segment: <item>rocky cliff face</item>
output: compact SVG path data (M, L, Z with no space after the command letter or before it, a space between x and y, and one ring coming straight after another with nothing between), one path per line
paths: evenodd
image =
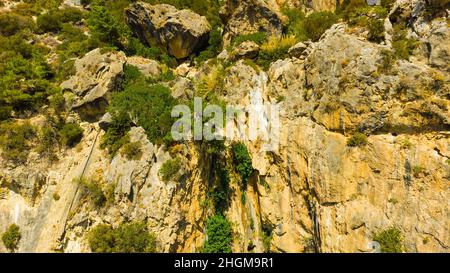
M280 104L280 145L277 151L261 152L262 141L245 141L255 170L245 188L238 186L236 174L231 174L230 199L225 215L232 224L233 236L232 250L236 252L261 251L288 252L376 252L381 250L373 235L394 225L403 233L405 252L450 252L448 203L450 172L450 112L449 67L450 41L448 18L426 19L412 2L397 1L385 23L387 43L383 44L369 42L365 31L340 23L334 25L316 42L301 43L293 47L288 57L273 62L266 72L249 61L232 59L227 63L227 52L223 52L223 62L207 62L198 68L182 65L175 70L176 79L168 84L176 98L191 99L195 81L212 74L215 68L223 72L223 87L218 95L225 103L247 105L254 94L263 102ZM132 127L129 133L130 141L141 143L142 158L131 160L119 153L112 158L100 146L100 139L104 133L97 121L81 122L85 133L80 144L59 154L59 161L50 165L33 152L24 166L14 166L0 159L0 230L5 230L10 223L17 223L23 230L18 252L91 252L85 235L98 224L105 223L116 226L125 221L147 221L149 230L157 235L158 250L162 252L194 252L200 250L205 240L205 224L211 209L204 204L209 191L213 161L197 143L185 142L170 149L150 142L142 127ZM76 62L77 74L62 85L77 96L75 108L104 97L106 105L114 82L121 79L124 64L133 64L149 75L159 75L162 69L155 63L125 56L121 53L102 55L98 49ZM228 1L236 5L227 6L225 35L234 35L234 26L242 21L250 28L248 13L266 18L262 23L265 31L282 32L276 10L254 9L258 5L246 6L245 1ZM420 45L408 60L392 60L385 54L391 47L393 18L410 21L408 32L419 40ZM99 209L87 202L77 181L83 176L95 178L105 188L112 187L112 202ZM162 181L159 172L163 163L174 158L180 158L180 167L175 181ZM353 147L347 143L357 131L368 135L366 146ZM330 9L336 1L311 1L320 9ZM267 245L263 232L271 229L272 238ZM231 161L230 152L223 152L224 160ZM191 41L180 36L181 46ZM254 58L255 53L241 58ZM31 122L39 124L39 116ZM70 117L79 120L77 113ZM1 243L0 251L7 251Z

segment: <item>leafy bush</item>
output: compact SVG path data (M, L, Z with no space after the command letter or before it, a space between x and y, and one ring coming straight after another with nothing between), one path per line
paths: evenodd
M360 147L364 146L368 144L368 140L366 135L358 132L359 133L355 133L347 142L347 146L354 147Z
M131 127L131 120L127 112L123 111L113 115L112 120L105 134L103 135L100 146L103 149L107 149L111 157L114 157L119 149L124 145L129 142L129 137L127 134Z
M287 57L289 48L296 44L296 40L294 36L286 36L279 38L275 37L271 37L265 42L261 46L259 54L256 63L266 70L269 68L271 63L279 59L283 59L283 58Z
M208 219L206 226L207 241L206 239L203 249L203 252L208 253L232 253L231 247L232 237L231 226L227 219L221 214L216 214Z
M142 156L142 146L140 142L132 142L125 144L122 148L122 156L124 156L129 160L139 160Z
M97 3L91 7L91 11L88 18L88 25L91 31L92 35L100 41L112 45L117 46L121 46L121 41L123 41L123 38L129 35L130 30L127 28L126 24L112 14L112 12L106 6L98 5L101 3Z
M403 240L401 232L398 228L389 228L389 229L381 231L374 236L374 241L376 241L379 243L381 247L381 251L384 253L402 253L403 251Z
M77 22L81 20L83 15L79 9L75 8L67 8L65 9L58 10L53 10L38 16L36 21L38 29L41 33L50 32L57 32L61 30L64 23L73 23Z
M313 41L318 41L324 32L328 29L333 25L338 22L338 16L331 12L325 11L317 12L313 13L306 17L304 24L305 32L307 36Z
M124 91L113 95L110 107L110 113L118 113L122 115L129 113L133 119L137 120L137 125L144 128L148 137L151 142L159 144L164 143L165 139L170 133L174 120L171 116L171 110L176 104L176 100L171 96L171 92L167 87L160 85L149 85L144 81L140 81L133 84L126 86Z
M78 124L74 123L66 123L59 132L60 137L63 144L69 147L73 147L74 146L80 142L83 136L83 130Z
M286 32L291 35L293 35L300 41L304 41L309 39L305 31L304 27L304 23L306 16L302 10L294 8L289 8L285 7L282 9L282 13L287 16L289 20L287 25L286 26Z
M291 8L284 8L283 13L289 18L289 22L286 27L288 34L293 35L299 40L302 41L310 39L314 41L319 40L323 33L328 29L334 24L338 22L338 16L331 12L326 11L318 12L314 12L307 16L299 9Z
M393 41L392 45L396 54L397 58L408 60L417 46L418 46L418 42L416 39L412 38L407 38L407 28L405 24L406 23L399 23L394 26L394 32Z
M261 232L262 239L265 253L270 251L271 243L273 236L273 226L263 225Z
M149 232L145 222L133 222L129 223L122 223L115 229L107 225L99 225L91 230L87 235L89 245L92 251L98 253L152 253L156 252L156 240L155 236Z
M17 124L12 122L8 122L0 125L0 144L3 151L2 156L7 160L11 161L15 163L22 163L26 162L30 148L31 147L30 142L35 136L35 130L33 126L28 123L21 124Z
M87 196L96 207L101 207L105 204L107 200L105 195L99 182L91 178L79 178L78 182L82 190L84 195Z
M168 160L163 163L159 172L159 176L160 175L162 180L166 182L167 182L175 178L176 175L179 171L181 167L181 162L179 158L174 158L176 159Z
M59 201L61 197L60 196L56 191L55 194L54 192L52 196L55 201Z
M6 248L12 252L13 252L17 249L19 241L20 241L21 237L20 228L15 224L11 224L2 236L2 241Z
M48 157L47 158L51 161L56 160L55 149L57 146L59 139L58 132L53 127L49 125L46 125L41 128L39 136L39 143L37 148L37 152L42 156Z
M60 30L61 28L61 22L58 17L55 13L46 13L44 14L43 14L38 17L36 22L39 30L43 33L48 32L56 32Z
M232 145L234 163L237 171L241 177L242 185L245 189L249 179L253 172L252 161L247 149L247 148L244 144L240 143Z
M380 20L376 19L372 19L371 21L370 19L368 26L367 25L369 32L368 39L371 41L376 42L378 43L383 41L384 39L384 33L385 31L384 22Z
M379 65L378 66L378 71L379 71L383 73L388 73L391 71L396 60L396 56L392 51L388 50L382 50L380 53L381 57L380 61L381 61Z
M33 30L35 26L34 27L34 23L30 18L14 13L7 12L9 13L4 13L0 14L0 34L4 36L10 36L24 30L29 29Z
M234 38L232 42L233 46L237 46L246 41L251 41L256 43L260 45L264 43L262 42L265 42L267 38L267 35L263 32L256 32L256 33L240 35Z
M26 41L32 37L27 34L20 33L7 37L0 36L0 52L3 52L0 56L0 105L4 105L13 108L17 115L28 110L36 110L46 102L46 98L57 91L56 85L50 81L53 77L54 73L47 61L46 56L48 49L35 45L31 45Z
M398 57L402 59L408 60L409 58L412 54L418 43L416 39L408 38L400 38L402 39L395 40L392 45L394 49L397 56Z

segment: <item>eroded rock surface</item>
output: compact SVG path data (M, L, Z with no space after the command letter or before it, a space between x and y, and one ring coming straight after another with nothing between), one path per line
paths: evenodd
M159 45L165 48L170 54L178 59L182 59L188 57L193 53L204 47L207 43L209 38L210 26L206 18L195 13L189 10L178 10L173 6L164 4L156 5L152 5L142 2L138 2L131 5L125 12L127 22L142 41L148 45Z

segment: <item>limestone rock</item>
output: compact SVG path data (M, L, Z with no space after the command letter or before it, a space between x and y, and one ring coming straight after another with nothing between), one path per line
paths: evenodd
M269 36L281 36L283 27L281 17L278 13L271 9L269 5L264 0L237 0L239 1L232 0L228 0L221 9L221 17L225 24L224 35L224 40L226 44L229 44L234 37L245 34L250 34L258 32L265 32Z
M231 60L233 61L241 59L251 59L256 58L258 54L260 49L258 44L254 42L250 41L245 41L235 48L232 53Z
M165 48L167 52L178 59L182 59L187 57L199 50L207 44L209 38L210 26L206 18L199 15L189 10L177 10L174 6L163 4L155 5L151 5L147 3L137 2L129 6L125 11L126 18L127 22L141 41L149 45L153 45L157 44Z
M450 70L450 30L447 23L445 21L441 21L435 20L432 24L430 33L428 39L431 49L429 60L431 65L446 71L449 72Z
M137 67L141 73L143 73L144 76L149 77L155 77L161 74L161 67L159 63L157 61L148 59L138 56L127 57L127 64Z
M184 77L177 77L170 85L172 92L172 96L177 99L184 100L189 100L193 98L194 90L194 85L192 81Z
M75 95L73 99L72 108L78 112L83 119L91 120L95 120L99 118L103 115L111 97L111 92L120 88L123 75L123 66L126 61L125 53L119 52L108 52L102 53L102 49L96 49L86 54L83 58L75 60L75 66L76 74L72 76L60 85L63 90L70 91Z
M99 124L99 126L102 130L107 131L108 128L112 121L112 115L108 112L103 115L98 124Z
M303 42L300 42L290 48L288 52L291 57L297 57L297 58L301 57L307 48L307 44L306 46Z

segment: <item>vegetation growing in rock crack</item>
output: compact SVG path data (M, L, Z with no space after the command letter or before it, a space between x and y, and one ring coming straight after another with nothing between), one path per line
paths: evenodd
M86 196L92 203L95 207L101 207L106 204L107 199L104 192L103 191L102 186L98 180L91 178L86 178L82 177L75 180L79 183L79 185L84 196Z
M9 251L13 252L17 249L21 236L20 227L15 224L11 224L3 234L2 237L2 241L4 245Z
M348 139L347 144L348 146L353 147L362 147L368 144L368 140L366 135L363 133L361 133L357 132Z
M87 235L88 242L92 252L99 253L152 253L156 252L156 236L148 230L146 222L131 222L129 223L122 223L116 228L103 224L94 227Z
M174 179L179 172L181 167L181 161L178 157L174 159L170 159L163 163L159 172L160 177L163 181L167 182Z
M403 237L401 231L397 228L394 227L383 230L374 235L374 241L378 242L380 244L381 248L381 252L386 253L402 253L404 249L403 244Z
M246 146L245 145L241 143L237 143L232 146L233 153L233 157L236 170L240 176L241 178L241 185L243 189L246 189L247 184L253 172L252 161Z
M206 224L206 233L207 237L202 251L206 253L230 253L232 252L231 248L232 236L231 226L227 219L221 214L212 215L208 220Z
M121 154L127 158L129 160L138 160L141 158L142 154L142 147L141 143L137 141L138 142L134 142L128 143L123 146Z

